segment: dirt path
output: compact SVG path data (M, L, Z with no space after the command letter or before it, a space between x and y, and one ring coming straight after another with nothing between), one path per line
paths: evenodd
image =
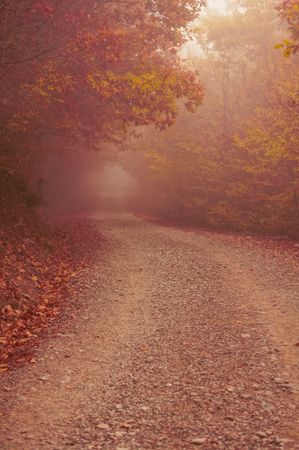
M82 288L74 302L74 319L65 322L59 335L41 345L34 365L28 365L2 378L1 399L0 450L101 450L165 449L174 450L201 448L231 450L299 449L298 398L299 262L294 258L263 247L257 242L244 243L215 234L190 232L143 222L129 216L101 217L98 222L107 238L106 254L100 255L98 265L91 270L90 277L82 282Z

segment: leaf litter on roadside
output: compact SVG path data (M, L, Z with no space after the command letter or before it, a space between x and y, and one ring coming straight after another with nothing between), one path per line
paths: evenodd
M75 295L76 279L79 273L91 264L96 253L94 248L98 248L102 238L98 230L91 223L84 220L73 220L67 224L52 225L21 220L16 221L13 226L1 227L0 234L0 373L5 372L12 367L25 361L33 362L32 351L41 332L47 328L48 324L58 316L66 300Z

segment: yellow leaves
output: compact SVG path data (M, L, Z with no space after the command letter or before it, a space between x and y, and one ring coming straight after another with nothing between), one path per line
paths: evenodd
M38 66L38 75L32 83L24 83L21 87L20 94L24 101L18 107L18 112L11 117L8 123L7 128L14 133L30 131L32 132L40 126L48 122L49 118L47 113L53 104L63 104L65 94L74 90L75 84L75 80L73 76L56 68L54 61Z
M90 73L87 77L87 81L90 87L97 92L102 99L112 102L115 115L125 126L129 123L133 123L135 126L146 125L150 123L155 124L157 128L164 129L172 124L177 114L177 99L184 96L187 98L187 105L188 109L194 111L200 102L203 92L193 76L183 71L177 71L171 68L167 69L157 67L157 69L144 70L139 72L114 73L110 71Z
M98 72L89 74L87 77L87 81L90 86L102 96L107 98L111 97L116 94L119 90L119 84L123 78L120 76L116 76L112 71L107 71L103 73Z
M38 277L36 275L32 275L31 278L33 281L38 281Z
M133 100L132 109L134 113L139 113L144 114L145 110L139 103L147 103L146 108L153 109L156 103L162 100L162 104L174 106L174 102L181 88L179 79L173 72L165 73L152 70L148 72L145 71L138 74L130 72L122 74L116 74L110 71L91 73L87 76L87 80L90 87L98 92L102 97L107 98L112 97L116 95L120 95L124 97L128 100Z
M289 31L292 39L286 39L280 44L278 48L283 48L285 52L283 52L285 56L289 56L296 53L299 47L299 36L298 32L299 22L299 0L291 0L284 2L277 8L282 18L287 22Z
M283 49L283 55L286 57L290 57L294 52L295 54L297 46L296 44L293 40L285 39L280 43L277 44L273 47L276 49Z
M130 84L131 89L140 91L141 93L158 92L161 88L163 84L167 80L163 80L160 75L156 72L150 71L152 72L143 73L138 75L131 73L127 73L125 78ZM169 82L169 78L167 81Z
M32 87L43 96L48 96L53 93L57 93L61 94L66 91L74 88L75 83L75 79L73 75L66 73L61 71L61 68L58 69L53 61L40 67L41 76L37 79L36 84Z

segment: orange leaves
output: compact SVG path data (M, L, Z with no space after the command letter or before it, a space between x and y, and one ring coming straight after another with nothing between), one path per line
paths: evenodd
M5 319L6 318L12 317L16 317L18 316L18 312L12 308L10 304L9 304L5 306L4 306L1 311Z
M8 365L6 364L0 364L0 373L4 372L8 370Z
M0 279L0 289L5 289L7 288L7 284L6 280L2 279Z
M20 135L36 138L35 148L39 146L40 135L63 135L63 143L76 137L86 138L95 145L100 139L113 141L131 125L137 126L151 123L163 127L172 124L176 99L186 97L188 110L194 110L201 98L198 88L198 80L189 78L181 71L177 51L186 36L188 25L197 15L202 3L197 0L182 0L146 2L127 0L120 2L116 0L102 3L89 0L78 2L43 0L35 0L29 14L24 1L20 0L15 7L15 13L24 27L18 27L24 30L20 35L13 29L12 36L15 40L16 55L10 55L21 61L24 54L33 60L26 65L29 74L21 77L23 81L16 82L16 98L10 104L12 113L8 115L4 125L9 138Z
M47 95L48 97L51 93L56 94L54 93L62 94L74 88L75 80L73 76L66 71L62 71L60 67L56 65L54 61L50 61L48 64L40 65L39 69L40 75L36 82L33 86L33 90L35 89L43 96ZM30 85L27 86L30 88Z
M172 124L177 112L176 99L183 97L187 98L186 106L190 111L194 111L201 101L203 95L201 86L195 75L186 71L182 70L168 68L167 69L157 66L150 68L145 68L136 73L128 71L120 74L116 74L111 71L91 73L87 78L90 87L95 90L104 101L112 101L116 106L119 102L119 109L116 109L119 118L126 124L132 123L136 126L145 125L152 123L158 127L163 128Z
M0 262L0 272L2 276L0 284L1 289L0 340L0 373L26 360L31 361L31 355L38 336L59 313L67 298L75 294L75 289L77 273L81 272L85 266L89 266L95 256L94 248L99 246L100 235L93 228L83 224L77 224L55 228L44 225L42 230L34 230L35 224L26 223L26 227L19 229L17 234L13 226L7 231L0 230L0 234L5 237Z

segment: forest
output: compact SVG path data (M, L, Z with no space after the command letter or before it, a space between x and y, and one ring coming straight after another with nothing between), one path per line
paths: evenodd
M299 0L0 0L0 450L195 450L299 450L299 340L298 336L299 240Z
M171 2L128 0L83 2L79 0L62 1L24 1L2 1L1 6L1 110L0 155L1 179L8 178L21 191L25 204L30 207L47 204L47 196L59 198L65 189L65 180L74 179L72 187L75 192L81 166L88 165L96 153L99 165L116 160L138 180L137 209L162 218L207 226L298 237L298 157L297 153L298 125L297 121L298 103L298 2L294 0L279 3L269 0L227 2L225 15L212 8L206 9L204 1L180 0ZM7 206L4 180L3 209ZM66 169L73 164L73 174Z
M299 0L277 2L270 0L229 0L219 10L217 3L194 0L30 0L3 0L0 4L0 65L1 91L0 110L1 266L0 285L2 290L1 305L4 320L1 324L3 371L7 370L9 357L19 346L23 347L59 313L59 305L79 273L94 260L94 247L102 239L89 223L73 224L70 214L102 209L103 204L99 200L100 182L87 184L89 173L100 180L102 169L110 165L120 167L134 182L135 188L125 203L135 213L158 220L213 229L295 238L299 238L299 125L298 116L299 94L298 60L299 36ZM113 202L108 196L104 204Z
M183 64L180 57L180 49L189 38L189 24L195 20L204 5L204 1L190 0L165 1L161 0L2 0L0 4L0 118L0 209L1 213L0 234L0 312L0 372L5 372L16 364L31 360L36 338L60 313L69 297L77 292L79 280L94 262L103 239L100 231L88 220L74 221L71 213L86 209L85 203L90 203L93 192L82 193L80 181L94 164L101 167L121 155L127 139L135 134L137 128L152 125L158 130L164 130L173 124L177 114L177 102L181 99L189 110L195 110L202 102L203 88L195 71Z
M298 237L299 229L298 192L298 54L298 2L289 1L277 6L273 1L244 1L229 2L227 14L221 14L212 10L203 15L193 26L194 45L184 54L189 66L199 74L204 92L202 104L192 115L185 111L182 102L178 103L178 118L175 125L161 134L151 128L142 130L141 139L130 143L137 156L130 161L133 173L140 173L141 196L146 198L145 203L150 213L169 219L210 227L276 235Z

